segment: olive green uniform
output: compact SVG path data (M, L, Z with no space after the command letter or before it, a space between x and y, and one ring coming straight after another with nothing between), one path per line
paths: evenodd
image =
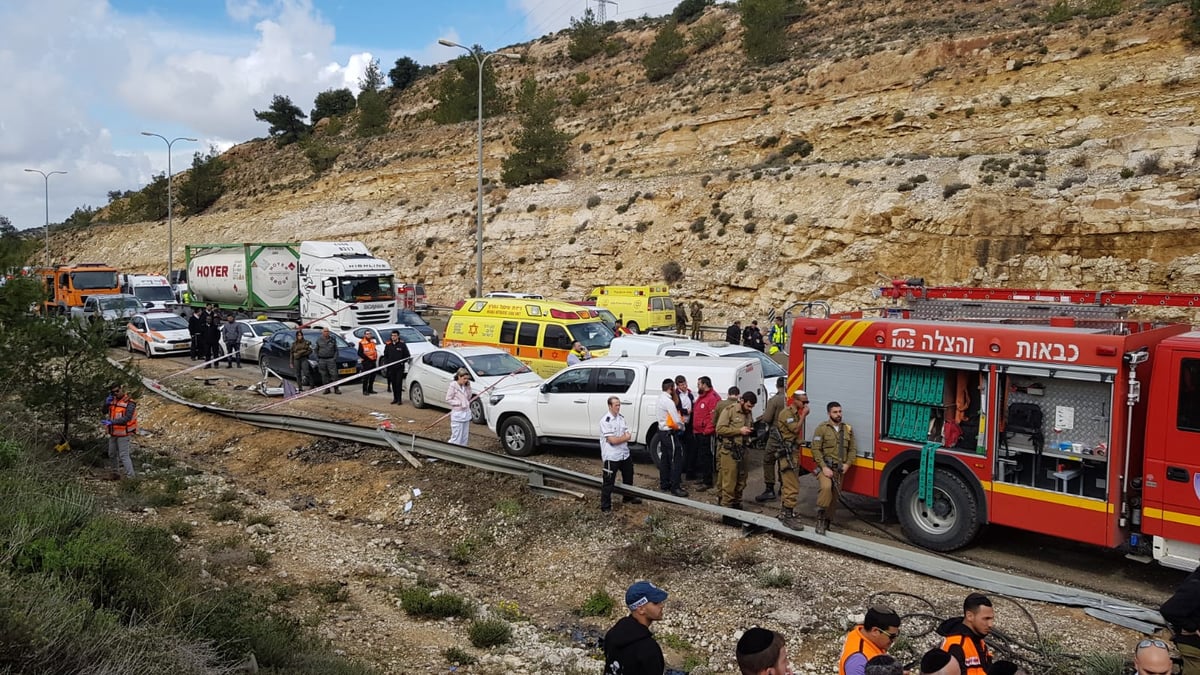
M817 506L819 510L827 509L832 505L836 496L835 491L834 480L824 476L823 468L833 468L838 487L842 481L839 472L844 473L852 464L857 452L852 426L844 422L837 429L828 419L820 423L814 432L811 447L814 460L818 471L819 491Z
M767 490L772 490L777 481L776 470L778 461L781 456L781 448L773 433L768 438L765 448L762 467L763 479ZM786 407L787 397L785 390L779 390L767 400L763 415L757 420L765 423L769 426L774 426L780 411Z
M790 511L796 507L799 493L799 461L798 444L803 438L803 427L806 416L802 410L787 404L776 416L774 427L778 434L772 434L773 439L778 438L777 462L781 481L782 506L785 511Z
M748 413L743 412L740 405L727 405L720 413L716 426L716 434L718 438L718 504L729 508L741 508L741 501L748 475L745 453L745 447L748 437L742 433L743 427L753 427L753 420Z

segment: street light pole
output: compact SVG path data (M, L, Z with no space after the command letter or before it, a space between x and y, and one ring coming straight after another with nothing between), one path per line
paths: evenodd
M499 56L512 59L519 59L520 55L507 52L495 52L485 53L480 49L473 49L459 43L444 39L439 39L438 43L444 46L461 48L477 60L477 102L478 106L477 115L478 162L477 189L476 266L476 297L482 297L484 293L483 286L483 221L482 217L483 199L483 92L482 85L484 65L491 56Z
M179 137L170 140L159 134L142 131L141 135L160 138L167 144L168 150L168 235L167 276L168 282L174 291L173 272L173 201L171 157L171 149L174 142L182 140L192 142L197 142L197 138Z
M45 265L48 270L50 266L49 229L48 202L48 181L50 176L58 174L65 175L67 171L54 171L46 172L35 169L25 168L24 172L39 173L44 179L45 215Z

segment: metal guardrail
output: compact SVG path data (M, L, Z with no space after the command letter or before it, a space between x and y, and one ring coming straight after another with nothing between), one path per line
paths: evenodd
M774 517L676 497L668 493L632 486L617 485L616 491L742 523L759 532L769 532L788 539L822 546L976 589L1018 598L1084 608L1090 616L1149 634L1166 623L1157 611L1102 594L1004 572L981 569L972 564L947 557L888 545L836 532L818 535L811 529L793 530ZM600 477L529 460L474 449L402 432L275 413L237 411L186 400L153 379L144 378L143 382L150 390L181 405L235 419L256 426L399 449L453 463L502 474L526 477L531 489L557 495L586 496L581 492L547 484L552 481L574 487L600 489Z

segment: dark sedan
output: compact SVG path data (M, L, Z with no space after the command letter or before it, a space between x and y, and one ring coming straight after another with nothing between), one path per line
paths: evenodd
M437 333L419 314L412 310L401 308L397 310L397 316L396 323L410 326L416 330L435 346L439 344L439 337Z
M294 330L275 332L262 343L259 355L260 367L265 375L268 368L284 378L295 379L297 374L291 364L291 349L296 339ZM342 337L332 334L338 345L337 366L339 376L343 378L357 373L357 352ZM321 330L302 330L306 340L313 344L313 350L309 357L313 374L317 372L316 340L321 336ZM315 383L305 381L300 386L314 386Z

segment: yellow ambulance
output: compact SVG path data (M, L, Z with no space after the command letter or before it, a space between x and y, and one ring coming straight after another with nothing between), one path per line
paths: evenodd
M536 373L545 378L564 368L573 343L576 339L595 356L606 355L614 335L595 310L564 302L548 300L484 297L461 301L449 318L442 341L443 346L485 345L504 349L529 366Z
M606 308L623 320L626 327L635 332L643 332L651 330L673 330L676 323L676 310L667 285L629 286L610 285L595 287L588 296L586 300L595 302L596 306Z

